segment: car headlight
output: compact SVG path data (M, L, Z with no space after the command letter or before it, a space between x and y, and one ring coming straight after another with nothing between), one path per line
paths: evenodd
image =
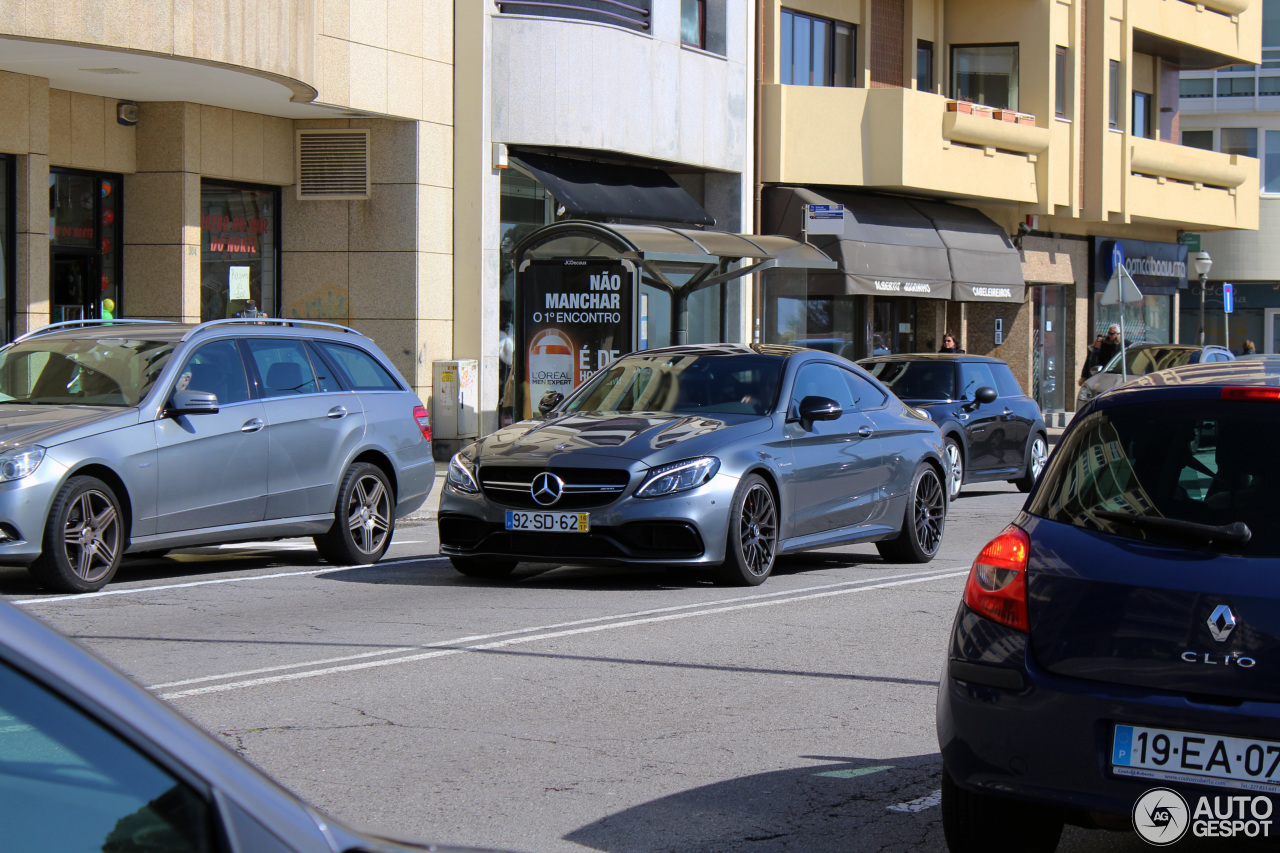
M922 408L915 408L915 411L927 419L932 420L930 411L926 409Z
M647 498L662 496L695 488L708 482L718 471L720 463L716 457L703 457L670 464L652 470L649 476L636 492L636 497Z
M478 493L480 490L472 469L468 461L462 457L461 453L455 453L451 459L449 464L446 483L459 492L473 494Z
M1078 399L1082 401L1088 401L1097 396L1097 392L1093 388L1086 384L1080 387L1078 395Z
M45 448L37 446L29 446L8 451L0 454L0 482L17 480L27 477L35 471L44 457Z

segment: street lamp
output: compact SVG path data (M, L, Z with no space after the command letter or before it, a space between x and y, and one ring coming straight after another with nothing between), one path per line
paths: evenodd
M1213 262L1210 254L1206 251L1200 251L1194 254L1194 262L1200 281L1199 326L1198 333L1198 344L1203 347L1205 340L1205 293L1207 285L1207 278Z

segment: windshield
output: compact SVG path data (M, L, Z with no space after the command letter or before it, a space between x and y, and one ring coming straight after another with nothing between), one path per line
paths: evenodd
M1174 347L1144 347L1127 350L1126 366L1128 375L1137 376L1191 363L1193 358L1199 352L1196 348ZM1116 355L1109 365L1106 372L1114 374L1122 374L1120 356Z
M175 342L103 337L96 339L83 338L54 340L38 338L21 342L0 351L0 403L39 404L74 404L123 407L137 405L152 387L175 346Z
M698 414L708 413L765 415L770 411L775 401L783 365L783 357L759 355L639 355L622 358L594 376L564 407L565 412L590 411Z
M1140 539L1185 541L1188 534L1165 525L1125 522L1125 515L1225 528L1241 521L1253 534L1244 547L1222 544L1223 552L1258 556L1280 556L1280 525L1274 524L1274 496L1280 488L1280 443L1274 439L1280 429L1280 406L1273 402L1212 401L1188 403L1167 401L1108 407L1091 415L1076 428L1053 461L1028 508L1031 514L1072 525Z
M955 398L955 370L953 362L927 360L913 361L903 360L899 361L883 361L859 363L863 368L892 390L900 400L950 400Z

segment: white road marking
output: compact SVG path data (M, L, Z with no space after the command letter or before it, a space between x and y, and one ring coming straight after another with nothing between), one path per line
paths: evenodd
M579 620L579 624L606 619L623 620L553 631L559 625L525 629L521 632L502 632L506 634L541 631L533 634L480 643L474 641L500 635L462 638L425 647L432 650L379 660L366 660L334 666L322 666L327 662L300 663L292 667L317 666L321 668L274 675L159 694L161 699L171 700L373 668L439 658L545 640L731 612L906 585L967 575L969 569L907 575L905 579L874 583L852 586L853 582L829 585L842 588L813 592L821 587L762 594L731 600L721 606L716 602L661 609L657 611L699 608L690 612L671 612L639 618L630 618L641 614L623 614L591 620ZM239 674L227 674L217 678L237 678ZM164 685L154 685L152 689L161 689Z
M899 813L913 813L923 811L934 807L940 805L941 799L941 789L926 796L902 803L887 807L887 811Z

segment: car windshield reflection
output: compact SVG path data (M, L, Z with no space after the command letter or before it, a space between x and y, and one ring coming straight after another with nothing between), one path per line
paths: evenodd
M137 405L153 386L175 346L174 342L105 337L97 340L80 339L56 341L38 339L13 345L0 352L0 403L44 404L59 405L73 404L120 407Z
M703 413L765 415L773 408L784 362L780 357L720 355L703 356L662 354L650 356L638 355L625 357L595 376L564 405L564 412L591 412L699 414Z

